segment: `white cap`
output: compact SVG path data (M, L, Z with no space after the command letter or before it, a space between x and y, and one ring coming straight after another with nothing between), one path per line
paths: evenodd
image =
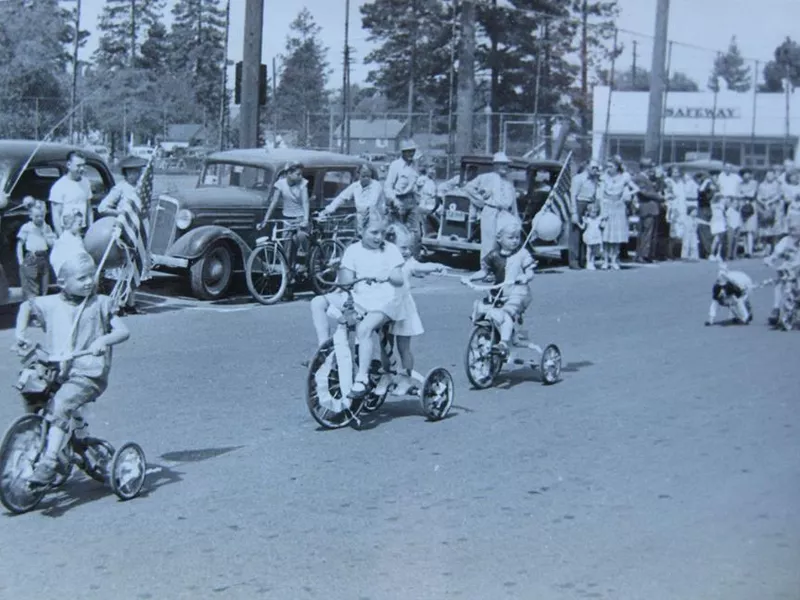
M412 151L416 151L417 147L413 139L406 139L401 142L400 148L400 152Z
M510 164L510 160L507 155L503 152L498 152L493 155L493 164Z

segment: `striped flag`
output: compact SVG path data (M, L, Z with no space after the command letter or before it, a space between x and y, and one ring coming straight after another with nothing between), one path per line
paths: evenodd
M558 216L562 223L568 224L572 218L570 206L571 201L572 159L572 153L570 153L567 158L557 180L556 184L552 190L542 210L549 210Z
M119 242L127 249L130 262L128 266L131 270L130 275L133 283L138 286L142 280L149 276L150 258L147 250L148 246L148 236L146 223L153 187L153 156L148 162L137 183L136 192L138 199L138 203L123 200L119 206L119 214L116 219L120 227L120 235Z

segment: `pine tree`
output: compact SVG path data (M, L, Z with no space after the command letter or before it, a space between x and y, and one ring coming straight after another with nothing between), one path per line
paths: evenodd
M169 64L173 74L186 77L194 91L196 107L191 113L184 115L184 119L190 118L205 123L213 119L219 109L220 102L222 69L225 61L224 47L226 20L225 9L220 0L178 0L172 10L173 18L172 30L169 36L170 54Z
M787 77L794 87L800 86L800 44L787 37L776 49L774 54L775 59L766 64L763 72L764 82L759 91L768 92L784 92L785 81Z
M328 74L327 49L319 40L320 30L308 8L303 8L290 26L290 33L286 40L285 54L281 57L282 64L275 103L279 116L279 124L282 130L294 132L300 144L307 146L327 146L329 130L328 119L321 114L328 108L328 96L325 88Z
M446 107L449 92L450 49L452 41L452 2L445 3L440 0L411 0L405 3L392 0L375 0L361 6L362 28L368 32L370 41L378 46L365 57L365 63L376 65L376 69L369 72L367 81L388 98L393 108L405 111L408 105L409 85L413 73L413 109L433 106Z
M141 47L149 29L161 21L165 4L165 0L106 0L98 24L98 29L101 33L99 44L94 56L95 63L102 69L134 67L141 56Z
M752 81L752 76L749 67L745 65L736 41L735 35L731 40L727 52L716 57L708 84L709 89L716 92L720 90L720 81L724 81L728 90L739 92L746 92L751 89Z

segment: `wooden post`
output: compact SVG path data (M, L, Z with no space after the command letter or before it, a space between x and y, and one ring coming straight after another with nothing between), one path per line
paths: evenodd
M652 63L647 128L644 155L657 161L661 142L661 122L664 106L665 66L668 40L667 39L669 10L669 0L658 0L656 10L655 38L653 46L653 58Z
M258 147L259 95L259 81L262 46L262 39L264 0L246 0L245 11L241 102L239 148L254 148Z
M472 152L473 148L473 125L474 97L475 25L475 3L471 0L462 0L461 31L462 37L459 55L456 148L456 156L461 157Z

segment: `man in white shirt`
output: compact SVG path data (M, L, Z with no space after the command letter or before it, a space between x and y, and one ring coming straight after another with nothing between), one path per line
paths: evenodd
M351 184L345 189L325 208L321 211L320 216L324 218L330 216L346 201L353 201L357 216L357 227L360 232L371 209L376 208L382 212L384 211L383 188L380 183L373 178L373 170L369 165L365 164L359 168L359 179Z
M582 231L580 227L581 221L589 205L597 200L597 189L600 178L600 166L594 159L584 171L575 176L571 185L571 210L572 216L569 237L569 268L578 269L585 265L585 246L582 242Z
M54 228L59 237L63 230L63 214L81 213L82 225L86 229L93 221L91 202L92 193L90 182L83 174L85 170L86 162L85 156L77 151L72 151L68 154L67 163L67 173L57 180L50 189L49 200L52 206L51 211Z
M725 164L723 172L718 177L718 183L720 194L725 197L726 201L732 198L737 198L739 195L739 190L742 180L738 173L733 172L733 167L729 164Z
M404 140L400 146L401 157L395 160L390 164L384 186L384 193L387 203L387 209L393 220L405 224L413 233L417 233L418 228L417 209L417 200L415 191L418 174L414 166L414 159L417 148L413 140Z

